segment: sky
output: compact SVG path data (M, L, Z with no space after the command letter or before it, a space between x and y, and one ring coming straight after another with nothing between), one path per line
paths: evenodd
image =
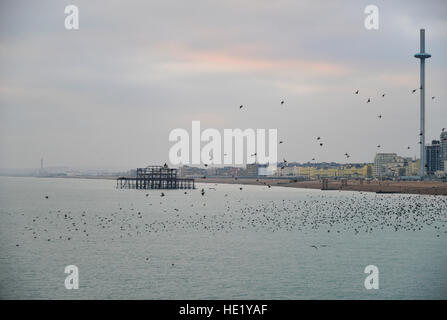
M412 94L411 90L419 87L419 61L412 56L419 50L419 28L426 28L426 49L432 56L426 63L426 140L438 139L442 128L447 126L447 1L358 1L239 0L143 1L5 1L0 1L0 168L38 168L42 157L46 166L101 167L132 168L167 162L170 147L169 132L178 127L191 132L191 121L200 120L202 129L278 129L278 139L285 142L278 147L278 158L290 161L306 162L314 158L318 161L346 162L345 153L351 154L349 162L372 162L376 152L395 152L403 156L413 157L419 154L419 93ZM379 30L366 30L364 8L371 3L379 8ZM79 9L79 30L65 30L66 5L76 5ZM325 143L321 148L317 136Z

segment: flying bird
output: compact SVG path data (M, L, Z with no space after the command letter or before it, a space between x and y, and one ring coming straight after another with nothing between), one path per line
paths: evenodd
M281 103L282 106L284 104L284 100L282 100Z
M414 93L418 90L416 89L414 89L413 88L412 93Z
M386 94L384 92L382 95L382 98L385 97Z
M369 97L366 103L370 103L371 101L371 99Z
M382 115L380 113L378 117L380 120L382 117Z
M243 107L243 105L240 105L239 108L242 109Z
M279 144L282 144L283 142L284 141L279 141Z
M355 94L359 94L359 90L357 90L356 89Z

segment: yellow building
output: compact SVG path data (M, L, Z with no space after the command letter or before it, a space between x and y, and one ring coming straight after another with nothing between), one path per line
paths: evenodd
M406 175L409 176L415 176L419 175L420 165L420 160L414 160L408 162L408 166L406 168Z
M305 167L299 167L299 176L308 176L309 178L330 177L364 177L364 178L372 176L373 168L373 164L369 164L361 167L350 166L348 165L341 168L327 168Z

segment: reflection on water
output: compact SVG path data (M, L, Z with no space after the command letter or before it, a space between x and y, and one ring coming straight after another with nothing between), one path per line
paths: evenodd
M71 298L180 299L290 299L447 298L446 246L447 242L447 197L327 191L250 186L224 185L202 184L195 190L164 190L165 197L160 191L114 190L115 182L104 180L9 178L1 177L0 185L0 297L5 298ZM366 290L364 286L364 268L371 264L378 266L380 273L380 290ZM66 291L64 267L72 264L79 267L80 289Z

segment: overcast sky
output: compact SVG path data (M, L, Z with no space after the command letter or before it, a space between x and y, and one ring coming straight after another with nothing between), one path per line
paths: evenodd
M42 156L47 166L138 167L166 162L172 144L168 140L169 132L176 127L191 130L191 121L200 120L203 128L278 128L278 139L286 141L278 149L278 158L302 162L312 160L345 162L344 152L351 154L350 162L372 162L379 143L381 152L395 152L406 157L418 154L419 114L419 95L410 91L419 86L419 61L412 56L419 50L419 28L426 28L426 51L432 54L426 68L427 98L426 113L427 141L438 138L442 127L447 127L447 1L300 1L296 0L154 1L0 1L0 168L38 168ZM75 31L66 31L64 7L70 4L78 5L80 13L80 29ZM380 15L379 30L366 30L364 8L370 4L378 5ZM325 145L321 148L315 139L320 135ZM361 90L359 96L352 93L357 89ZM372 103L365 103L370 96Z

